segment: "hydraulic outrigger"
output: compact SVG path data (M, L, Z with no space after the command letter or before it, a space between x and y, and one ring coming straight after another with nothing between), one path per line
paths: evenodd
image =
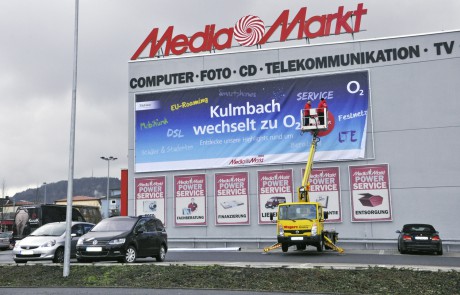
M298 201L293 203L288 203L280 204L278 210L277 230L278 234L278 242L268 247L264 248L264 253L281 247L285 253L290 245L297 245L298 250L303 249L308 244L317 246L318 251L322 251L323 244L326 249L331 249L343 254L343 249L335 245L338 233L325 231L323 227L324 219L327 219L327 212L323 212L321 204L314 202L310 202L309 189L310 191L310 184L309 180L313 165L313 161L316 150L317 144L320 140L318 133L323 130L328 130L327 110L324 111L323 125L320 125L318 116L317 109L310 109L309 116L304 116L304 110L301 111L301 122L303 122L301 132L310 132L312 135L312 141L310 146L309 155L306 166L301 185L298 189ZM310 226L310 230L299 230L291 231L284 229L295 227L298 220L281 220L282 215L279 210L285 206L300 207L306 204L312 204L319 210L314 220L310 219L306 222L305 227ZM312 237L315 230L321 235L315 239Z

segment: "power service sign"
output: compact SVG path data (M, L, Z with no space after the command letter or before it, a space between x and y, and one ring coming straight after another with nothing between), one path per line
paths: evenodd
M378 165L349 166L349 171L351 194L352 216L352 221L392 221L392 212L389 179L389 169L388 164L380 164Z
M313 168L310 175L309 182L310 183L309 192L310 201L320 203L328 214L328 218L325 222L333 223L334 222L342 222L341 204L340 185L340 180L339 176L340 174L339 167L326 167L322 168ZM306 170L302 169L302 178Z
M277 218L277 212L279 204L293 201L293 173L291 169L286 170L276 170L258 171L258 184L259 224L274 224L270 217L273 216L275 221Z
M159 219L166 225L166 220L165 216L166 208L166 176L159 176L157 177L139 178L135 179L135 189L136 211L136 215L153 214Z
M247 172L235 172L233 173L221 173L215 174L215 201L216 225L249 225L249 187L248 183L249 176Z
M322 133L323 137L318 145L314 160L347 160L364 158L369 100L369 79L367 71L352 72L237 84L141 94L136 94L135 143L135 172L165 171L191 169L202 169L273 164L306 162L312 135L306 133L301 136L300 127L300 114L307 100L312 100L312 107L316 108L322 96L327 100L329 114L329 130Z
M175 210L175 226L196 226L207 225L207 218L206 199L207 195L206 182L206 174L197 174L195 175L182 175L174 176L174 184L175 192L174 190Z

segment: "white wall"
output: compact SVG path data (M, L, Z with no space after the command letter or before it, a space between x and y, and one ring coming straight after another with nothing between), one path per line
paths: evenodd
M401 228L404 223L417 222L432 223L440 232L443 239L458 239L460 232L457 216L460 205L460 123L460 31L435 34L387 39L247 52L140 61L129 63L129 77L135 77L220 67L230 64L234 65L263 63L268 60L285 60L364 51L380 50L419 45L421 57L410 59L372 63L361 65L295 72L276 75L262 74L255 79L271 79L290 76L319 74L360 69L370 70L372 114L369 123L369 134L366 155L367 159L362 161L315 163L315 167L340 166L342 216L343 222L329 225L337 230L342 238L366 238L387 239L396 238L395 230ZM177 85L129 91L129 214L134 214L134 178L161 175L167 175L167 228L169 236L173 238L200 237L275 237L275 225L258 225L257 182L257 169L294 169L294 188L301 184L300 172L305 164L219 169L143 173L136 176L134 172L134 96L136 92L161 91L166 89L202 86L204 82L192 85ZM389 164L393 220L389 222L351 222L351 213L348 165ZM249 171L251 222L249 226L214 226L214 173L230 171ZM208 175L208 225L204 227L174 227L173 175L185 173L190 174L204 173ZM442 50L439 56L434 43L447 42L445 46L454 44L451 54L447 54L444 45L437 46ZM232 77L227 83L247 81L239 77ZM219 82L206 82L206 85L214 85Z

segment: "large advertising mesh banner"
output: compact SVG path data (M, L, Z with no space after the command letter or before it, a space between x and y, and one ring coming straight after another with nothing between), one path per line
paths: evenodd
M166 194L166 176L159 176L155 177L139 178L135 179L135 189L136 215L153 214L164 223L166 227L166 220L165 216L166 208L165 202Z
M300 114L307 100L311 100L313 109L317 107L322 96L327 101L329 113L329 130L324 132L315 154L315 160L346 160L364 158L369 100L369 80L367 71L361 71L327 75L323 75L219 86L142 94L136 94L135 145L135 172L147 172L192 169L202 169L256 165L306 162L311 138L309 132L300 137Z
M351 193L352 217L352 222L367 221L392 221L392 213L389 178L389 169L388 164L380 164L378 165L349 166L350 187Z
M236 172L234 173L221 173L215 174L215 199L216 225L249 225L249 185L248 181L249 177L247 172Z

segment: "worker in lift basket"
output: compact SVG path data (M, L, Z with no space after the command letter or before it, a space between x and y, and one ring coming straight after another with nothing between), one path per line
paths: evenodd
M307 100L307 101L304 107L304 120L303 125L305 126L309 126L310 113L311 105L311 100Z
M320 125L324 125L325 123L325 112L327 112L327 106L328 108L326 101L324 97L322 97L319 103L317 113L318 111L318 114Z

